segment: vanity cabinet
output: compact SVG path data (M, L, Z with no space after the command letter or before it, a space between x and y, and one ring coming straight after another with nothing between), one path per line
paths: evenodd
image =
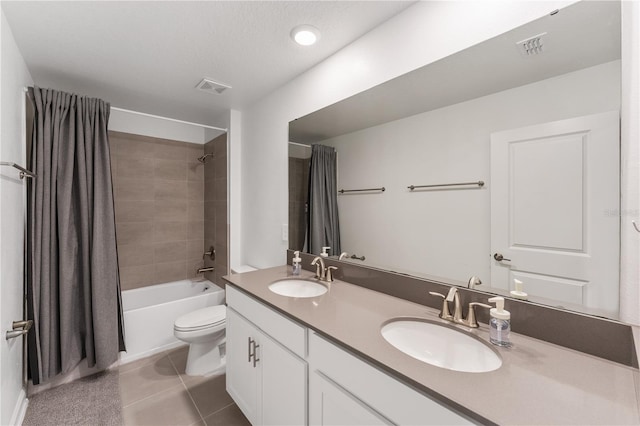
M226 384L227 390L238 406L253 425L307 425L307 363L303 358L305 354L306 329L227 285L227 369ZM291 343L292 349L283 344L282 340ZM275 339L274 333L283 340ZM301 356L293 351L302 351Z
M374 425L393 424L452 425L473 424L470 420L388 375L311 331L309 335L309 362L310 370L309 411L309 423L313 425Z

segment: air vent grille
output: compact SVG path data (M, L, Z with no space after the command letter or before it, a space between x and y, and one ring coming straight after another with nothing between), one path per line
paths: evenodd
M205 92L219 95L228 89L231 89L231 86L220 83L207 78L205 78L201 81L200 81L196 87L197 89Z
M545 42L543 38L547 33L545 32L518 42L516 43L520 50L522 54L526 56L535 55L543 53Z

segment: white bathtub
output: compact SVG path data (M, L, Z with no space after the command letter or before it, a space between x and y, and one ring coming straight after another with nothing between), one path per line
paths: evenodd
M224 290L207 280L199 281L184 280L130 290L122 291L122 298L124 315L125 339L127 352L121 352L120 363L127 363L167 349L185 344L176 339L173 334L174 321L180 316L200 308L223 304L225 300Z

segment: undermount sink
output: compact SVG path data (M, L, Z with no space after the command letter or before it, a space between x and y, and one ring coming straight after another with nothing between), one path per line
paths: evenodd
M279 295L298 298L307 298L319 296L327 292L327 287L315 281L299 279L285 279L274 282L268 286L269 290Z
M397 349L414 358L429 364L451 370L465 372L488 372L498 369L502 363L501 358L485 343L461 331L431 322L414 319L392 320L381 328L381 333L385 340Z

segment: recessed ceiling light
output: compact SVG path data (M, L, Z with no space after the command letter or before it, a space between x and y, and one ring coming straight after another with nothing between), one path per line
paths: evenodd
M305 25L296 26L291 32L291 38L297 43L304 46L314 45L320 37L320 33L318 29L310 25Z

